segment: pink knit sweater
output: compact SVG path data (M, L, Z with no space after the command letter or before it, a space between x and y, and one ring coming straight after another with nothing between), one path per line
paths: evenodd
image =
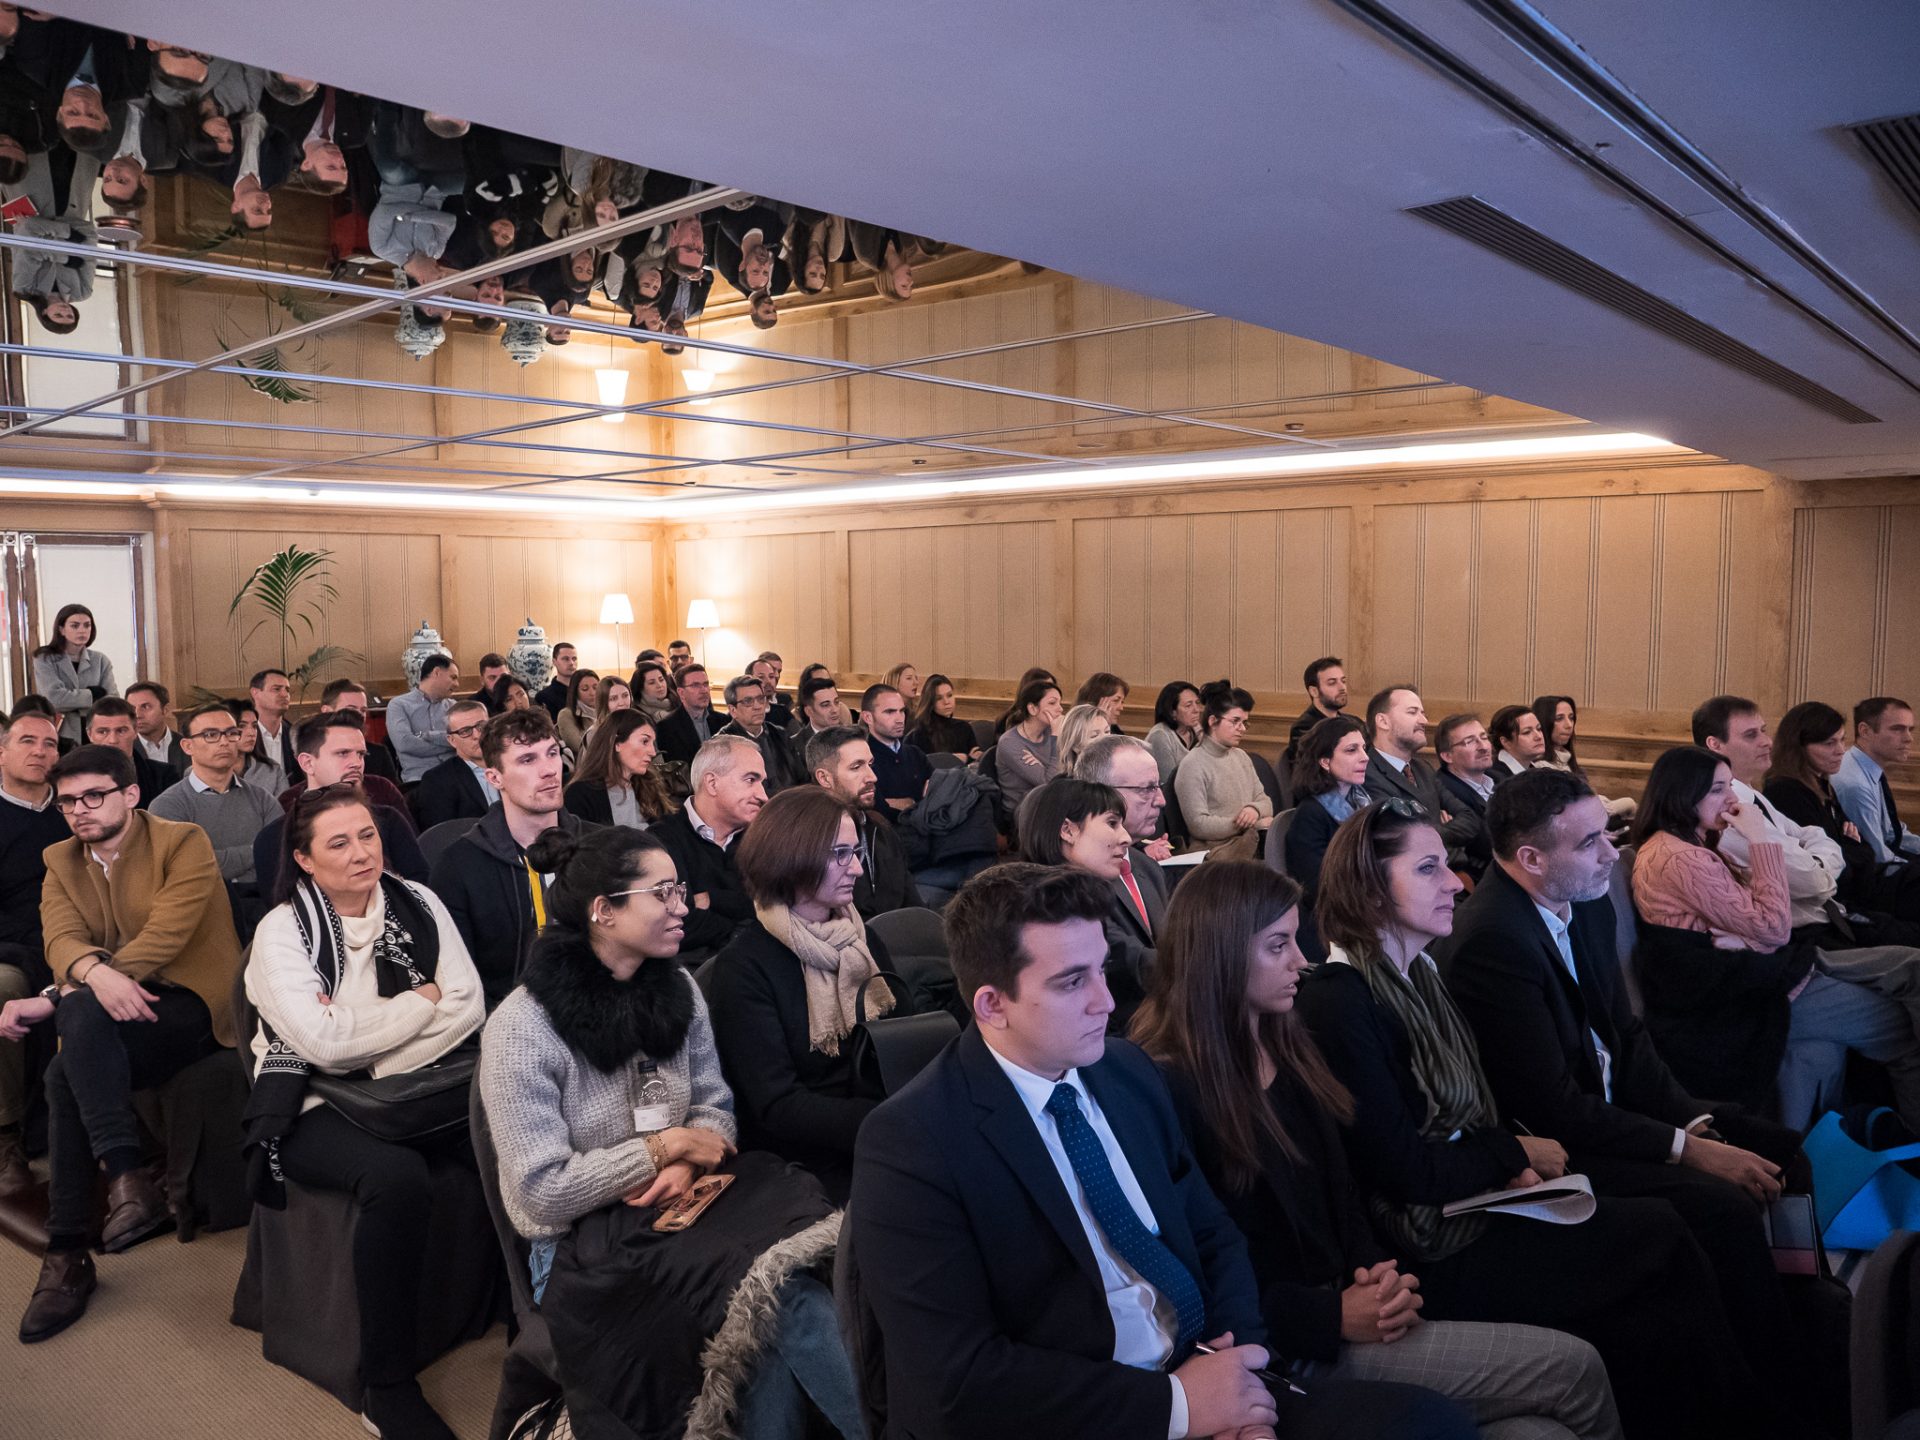
M1787 943L1791 935L1791 906L1787 868L1780 843L1769 841L1750 845L1751 873L1745 876L1713 850L1663 832L1650 837L1635 853L1631 883L1634 902L1642 918L1653 924L1699 931L1734 940L1755 951L1772 951Z

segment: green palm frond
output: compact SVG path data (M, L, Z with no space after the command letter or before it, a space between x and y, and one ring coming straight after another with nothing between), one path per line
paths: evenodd
M289 677L297 696L303 700L310 685L318 678L321 671L333 665L351 662L357 664L365 662L360 653L339 645L321 644L300 665L292 670Z
M305 550L291 544L255 567L229 602L230 621L250 602L264 612L242 639L243 648L261 628L271 625L279 630L281 670L289 669L291 648L297 635L317 638L329 606L340 598L331 578L331 550ZM355 655L338 647L323 645L306 662L308 677L321 666Z
M308 324L320 318L320 313L304 300L300 292L291 289L283 288L272 293L271 302L301 324Z
M198 231L181 241L178 247L181 254L190 258L204 257L214 255L242 236L242 231L236 223L220 229ZM198 275L175 276L172 283L183 288L197 283L205 277Z
M319 395L285 377L289 367L277 346L249 358L240 359L235 364L252 372L243 378L243 383L256 392L280 404L317 403Z

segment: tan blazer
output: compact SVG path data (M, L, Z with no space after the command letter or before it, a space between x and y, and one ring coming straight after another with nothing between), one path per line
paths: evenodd
M73 965L90 956L103 956L120 972L137 981L159 980L192 989L209 1006L217 1039L225 1046L235 1045L230 1011L233 980L239 969L240 949L226 890L210 840L198 825L165 820L137 811L129 816L127 832L109 874L88 858L86 846L77 838L59 842L43 852L46 872L41 901L45 956L56 978L65 982Z

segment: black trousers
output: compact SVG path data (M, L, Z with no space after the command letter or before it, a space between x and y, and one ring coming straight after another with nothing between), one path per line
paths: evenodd
M1634 1440L1728 1440L1766 1436L1795 1440L1804 1433L1759 1403L1752 1374L1733 1334L1708 1262L1679 1213L1664 1200L1607 1198L1582 1225L1562 1226L1513 1217L1493 1217L1482 1237L1445 1260L1408 1265L1421 1278L1425 1318L1533 1324L1566 1331L1592 1342L1605 1361L1625 1431Z
M304 1112L279 1144L284 1176L298 1186L349 1193L358 1207L351 1260L360 1320L360 1365L368 1387L405 1382L419 1369L418 1312L432 1201L429 1160L466 1147L465 1131L412 1143L387 1142L368 1135L325 1104Z
M1287 1392L1275 1394L1279 1414L1275 1432L1292 1440L1349 1440L1352 1436L1374 1440L1477 1440L1480 1432L1467 1411L1441 1395L1418 1386L1393 1382L1328 1380L1305 1385L1309 1393L1303 1397Z
M1864 871L1850 889L1855 904L1862 910L1885 912L1899 921L1909 924L1920 923L1920 859L1910 858L1903 864L1883 864ZM1913 943L1908 940L1889 935L1881 943Z
M193 990L148 982L154 1021L116 1021L106 1012L92 992L84 987L61 998L55 1013L60 1049L46 1072L51 1174L48 1227L50 1236L71 1239L90 1228L98 1161L139 1146L139 1126L130 1098L133 1092L163 1083L181 1069L218 1049L208 1007Z

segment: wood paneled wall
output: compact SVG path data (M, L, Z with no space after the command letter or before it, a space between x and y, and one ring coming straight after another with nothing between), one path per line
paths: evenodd
M1057 602L1063 598L1056 573L1054 524L1030 521L1001 524L959 524L848 532L851 670L881 674L900 661L918 656L954 675L1017 677L1027 666L1054 659Z
M1796 696L1896 694L1920 702L1920 564L1920 504L1887 504L1800 508L1794 515L1792 584L1791 683Z
M671 638L687 638L719 681L743 672L759 651L772 648L781 654L796 683L800 667L818 659L834 665L847 648L838 631L847 585L841 549L832 533L814 530L799 533L682 538L672 543L669 591L673 598L651 643L662 649ZM714 599L723 626L702 636L684 625L691 599Z

